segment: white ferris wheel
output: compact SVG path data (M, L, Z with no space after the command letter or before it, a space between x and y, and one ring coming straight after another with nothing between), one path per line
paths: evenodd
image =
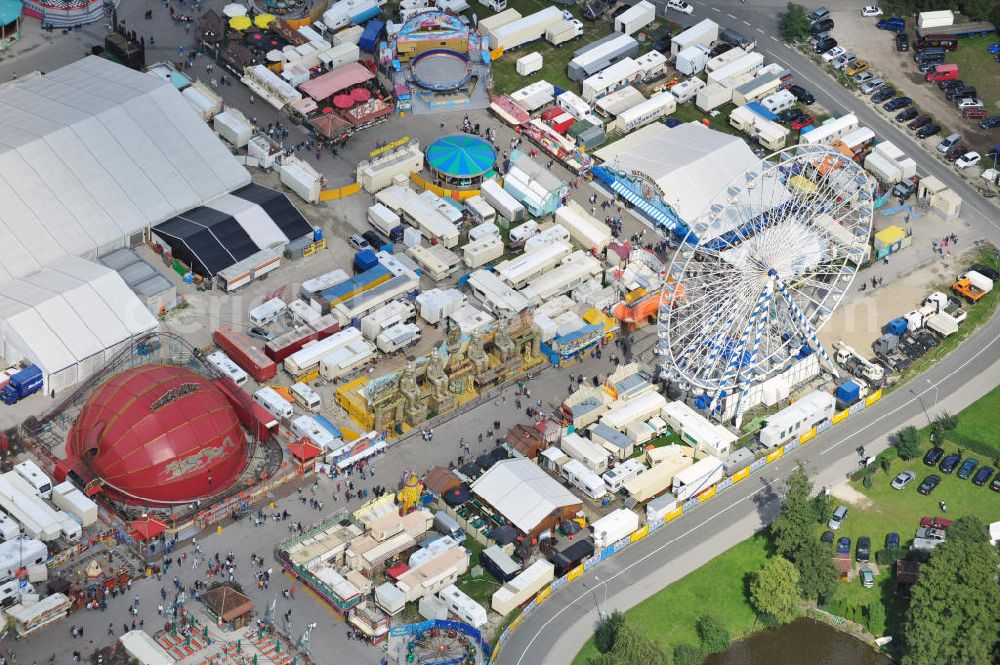
M674 255L668 269L670 284L662 293L658 316L659 352L665 379L681 382L711 398L709 412L715 411L720 400L775 375L804 354L817 353L834 376L838 373L816 335L846 293L864 257L872 225L874 185L860 165L828 147L799 145L770 155L724 187L703 214L689 224L689 231ZM738 425L744 411L741 400L736 417Z

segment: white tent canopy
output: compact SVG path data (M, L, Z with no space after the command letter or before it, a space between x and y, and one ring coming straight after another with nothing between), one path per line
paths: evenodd
M63 255L94 256L125 244L132 235L250 182L250 176L171 84L93 55L29 81L0 88L0 201L0 283L35 271Z
M547 516L559 508L580 504L580 500L533 462L524 458L499 461L472 484L471 491L492 506L524 533L529 533Z

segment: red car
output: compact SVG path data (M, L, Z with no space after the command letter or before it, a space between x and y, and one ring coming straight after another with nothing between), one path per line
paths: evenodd
M798 118L791 123L791 127L796 130L800 130L807 126L813 125L814 120L813 116L807 114Z
M947 530L951 524L951 520L937 517L925 517L921 518L920 525L923 528L934 528L943 530Z

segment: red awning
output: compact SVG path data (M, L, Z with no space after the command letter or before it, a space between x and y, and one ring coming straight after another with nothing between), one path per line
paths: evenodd
M316 458L322 454L322 449L307 439L303 439L299 441L289 444L288 448L292 455L298 460L304 462Z
M338 95L333 97L333 103L336 108L341 109L346 109L350 108L354 105L354 101L351 96L346 94Z
M132 521L130 525L133 531L140 540L151 540L164 532L167 528L165 523L154 517L148 515L140 519Z
M357 87L350 92L350 96L357 102L365 102L371 98L371 93L368 89L361 87Z
M397 580L405 573L410 570L409 566L403 561L399 561L386 569L386 574L390 579Z

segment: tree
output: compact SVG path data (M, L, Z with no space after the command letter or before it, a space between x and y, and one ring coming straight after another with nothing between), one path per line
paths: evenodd
M885 625L886 613L885 608L880 600L873 600L867 607L866 626L871 634L878 635L884 631Z
M674 658L674 665L701 665L705 658L705 654L699 647L689 644L680 644L675 646L673 654Z
M809 35L811 25L807 17L807 12L803 6L795 3L789 2L786 7L785 11L780 18L779 28L783 37L786 41L793 42L798 41Z
M948 530L947 534L950 541L963 540L975 543L984 543L989 541L989 533L988 528L984 522L976 516L969 515L960 517L952 524Z
M652 665L667 665L668 661L666 655L655 641L645 638L633 627L623 622L619 628L612 650L595 658L588 659L588 665L636 665L640 663Z
M728 630L716 616L706 614L699 617L696 622L696 630L699 636L702 651L706 653L720 653L726 651L730 646L731 642L731 638Z
M750 601L758 613L779 623L785 623L792 620L796 615L800 596L798 571L792 563L783 557L773 557L767 561L755 575L750 585Z
M794 564L799 574L799 586L803 598L814 600L820 603L831 598L835 592L839 573L831 558L829 549L817 540L813 539L796 552Z
M624 616L621 611L616 609L602 620L595 631L595 644L599 652L603 654L611 652L621 628L625 622Z
M922 566L917 581L912 588L912 597L904 620L903 632L907 647L902 660L902 665L921 665L928 663L975 665L991 664L991 651L1000 639L1000 623L996 610L1000 603L1000 587L995 578L1000 559L997 549L984 542L974 542L960 537L956 539L949 534L949 539L934 550L928 563Z
M905 461L916 457L920 455L920 441L917 429L913 426L906 426L897 431L893 444L896 448L900 458Z
M814 525L816 520L815 505L811 499L812 485L808 478L804 466L800 463L787 479L787 488L781 513L771 524L772 542L778 555L793 558L796 551L814 538Z
M959 421L958 416L947 412L943 412L934 419L934 422L939 423L942 430L945 431L951 431L956 429Z

